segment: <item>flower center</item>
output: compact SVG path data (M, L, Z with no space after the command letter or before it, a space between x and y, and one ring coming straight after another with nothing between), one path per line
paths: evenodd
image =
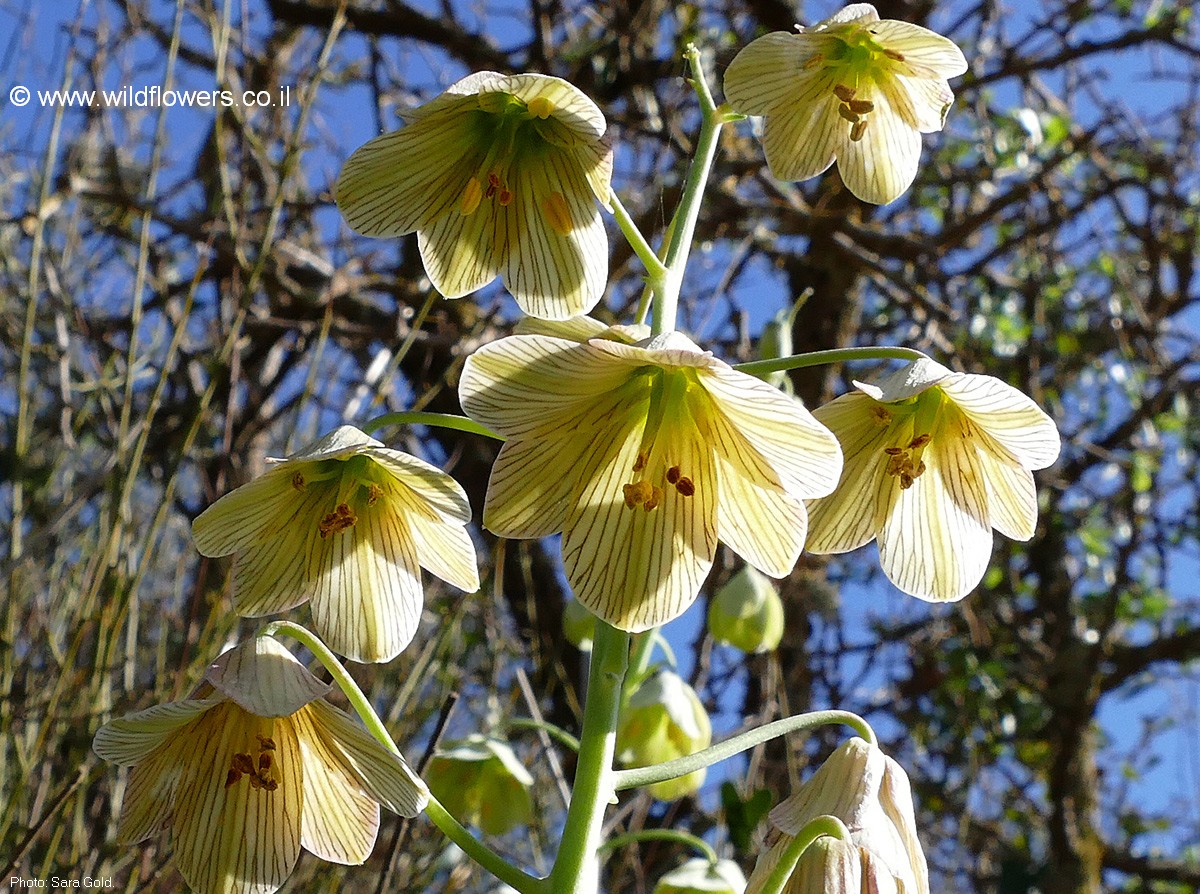
M848 123L850 140L858 143L865 135L875 104L870 97L871 85L888 72L888 64L881 57L899 62L905 61L903 55L880 44L869 27L851 26L832 37L826 51L809 59L805 68L827 63L837 70L837 78L832 91L838 102L837 110L840 117Z
M639 451L632 469L634 479L623 485L622 492L625 505L631 509L641 506L646 513L660 506L668 490L672 489L683 497L691 497L696 493L697 484L681 465L663 455L671 447L665 438L661 442L658 438L666 418L685 419L688 412L685 403L688 384L685 376L671 373L652 374L649 409Z
M226 789L236 784L245 776L248 780L252 789L273 792L279 787L279 780L272 775L276 745L270 737L256 734L259 746L257 760L248 752L240 752L233 755L224 786Z
M894 411L910 408L911 423L903 422L898 425L897 432L902 438L900 444L884 448L883 451L887 458L885 469L887 475L898 477L901 489L908 490L927 468L922 458L925 451L933 439L934 433L938 431L943 408L943 392L935 386L916 396L910 405L891 405ZM872 410L873 420L878 424L886 417L890 423L893 413L880 404Z
M318 523L318 531L322 539L341 533L355 526L361 513L369 507L375 506L385 493L384 487L375 480L377 473L374 462L368 457L357 455L344 460L333 460L328 462L335 467L331 475L328 469L320 468L306 481L302 473L296 472L292 479L293 487L302 491L307 484L337 476L336 489L330 481L329 494L336 501L334 510L323 515Z
M911 440L906 447L894 447L884 448L884 452L888 457L886 474L899 477L901 489L909 489L918 477L926 471L926 465L921 459L921 455L931 439L930 434L921 434Z

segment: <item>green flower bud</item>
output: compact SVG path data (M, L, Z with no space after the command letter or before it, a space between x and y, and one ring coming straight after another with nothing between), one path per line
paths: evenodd
M567 641L582 651L591 651L594 636L596 617L576 599L572 597L565 604L562 620L563 631Z
M616 746L619 760L627 767L641 767L662 763L700 751L711 744L711 726L709 718L696 692L673 671L662 670L643 682L630 698L621 715L618 726ZM656 783L647 787L652 796L664 801L676 799L699 790L707 773L704 768L684 776Z
M717 593L710 603L708 618L709 629L716 641L730 644L744 652L753 654L775 649L781 640L784 627L784 611L782 602L772 581L752 566L747 565L730 579Z
M694 858L663 876L658 882L653 890L653 894L742 894L745 890L746 880L739 866L731 860L720 860L714 864L703 858Z
M465 825L474 825L491 835L501 835L520 825L528 824L532 818L532 802L530 790L534 780L505 742L476 734L439 749L429 762L425 775L430 790L448 812Z

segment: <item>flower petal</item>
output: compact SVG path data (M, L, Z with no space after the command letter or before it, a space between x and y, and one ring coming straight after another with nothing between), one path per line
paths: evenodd
M396 479L397 485L410 492L417 501L428 510L432 510L444 519L464 523L471 521L472 512L465 492L452 476L437 467L418 458L394 449L380 447L366 453L372 460L382 466Z
M920 134L903 118L898 106L901 102L896 95L899 88L893 79L885 78L878 81L879 90L872 95L875 108L866 120L867 126L860 141L849 140L848 132L841 130L837 147L838 170L847 188L860 200L876 204L886 204L896 199L911 185L916 175L921 148Z
M809 503L809 532L806 549L813 554L843 553L863 546L876 537L876 498L886 478L886 464L881 461L883 448L889 443L889 428L883 417L872 414L879 408L886 414L887 409L863 393L853 392L841 396L814 411L815 418L829 427L838 439L845 458L845 465L836 489L832 494Z
M418 247L426 272L437 291L449 299L465 296L491 282L501 271L499 251L508 238L506 214L495 212L489 202L466 216L452 209L422 226L418 233Z
M398 236L431 226L434 221L455 216L468 180L483 162L483 152L470 110L479 106L474 95L448 98L446 107L424 115L399 130L375 138L359 148L349 157L335 185L335 200L349 227L360 234L377 237Z
M882 20L871 29L877 41L889 50L901 54L904 58L893 62L896 69L911 77L945 79L965 74L968 67L962 50L951 40L928 29L911 23L895 20Z
M480 587L474 542L466 528L459 524L448 523L440 519L432 519L414 509L407 514L408 530L414 541L418 561L420 566L442 580L468 593L476 592Z
M187 738L186 730L178 741L170 741L138 762L131 772L123 798L116 840L121 844L133 844L159 834L167 825L171 817L176 788L182 775L180 746Z
M292 454L282 462L301 460L347 459L360 453L367 452L362 448L383 447L382 443L354 426L348 425L341 425L311 444Z
M716 502L715 471L711 449L700 437L691 420L674 420L660 432L646 466L665 466L662 456L670 454L671 462L686 470L696 484L694 495L686 497L671 487L664 488L661 503L651 511L625 505L622 486L630 482L640 443L641 427L629 431L619 419L608 432L598 432L580 461L579 480L582 486L568 514L562 546L564 569L578 600L593 612L617 628L637 632L661 625L678 616L694 601L710 569L716 546Z
M830 91L826 98L815 98L803 104L791 104L765 119L763 131L763 146L767 162L772 175L781 180L805 180L820 174L832 165L839 147L845 139L844 134L850 125L837 114L838 100Z
M698 377L711 400L706 408L697 407L695 412L713 449L751 481L780 487L791 497L801 499L822 496L831 492L841 471L842 455L836 438L798 401L761 380L718 363L701 373Z
M321 682L300 663L281 643L269 636L256 636L223 653L206 671L205 680L226 697L233 700L250 713L264 717L281 717L291 715L307 704L330 692L331 684Z
M1005 536L1018 541L1027 541L1033 537L1036 527L1038 508L1037 496L1032 473L981 447L977 452L988 493L988 519L993 527Z
M728 104L737 112L748 115L766 115L775 113L780 106L812 100L802 90L804 81L815 76L805 65L820 52L821 42L804 35L786 32L772 32L756 39L742 49L730 64L724 76L724 90Z
M808 525L807 512L802 502L776 490L759 486L718 455L717 470L719 485L717 527L718 539L750 564L765 574L778 578L786 576L795 565L803 548Z
M336 755L340 766L359 783L368 794L390 810L402 816L413 817L422 811L428 802L428 790L424 783L408 766L402 757L386 748L350 717L325 701L317 701L307 707L303 721L321 743L327 755Z
M406 521L391 504L393 498L385 493L371 511L358 514L356 524L344 531L331 534L310 557L310 578L317 582L311 601L312 620L331 649L353 660L365 662L390 661L409 644L417 628L424 598L415 543Z
M549 319L565 319L589 311L598 301L604 289L608 264L607 236L591 190L578 168L565 152L551 149L538 163L531 163L514 173L514 202L497 213L504 218L508 236L503 257L504 283L526 313Z
M552 438L531 437L505 442L494 464L488 485L483 517L485 527L499 536L520 539L545 537L563 530L567 515L569 499L575 485L575 470L587 445L585 439L568 437Z
M927 468L907 490L900 491L899 478L891 475L883 487L890 488L890 499L880 500L883 506L893 505L878 534L880 561L886 575L902 591L929 601L958 601L980 582L991 554L993 537L988 517L986 486L976 452L961 432L962 419L944 421L945 433L935 436L924 455ZM952 407L942 412L953 415Z
M906 78L898 76L900 86L898 92L905 94L911 107L914 125L920 132L927 133L940 131L944 127L946 115L953 103L954 96L946 80L922 78Z
M524 73L505 77L482 86L479 93L496 92L509 93L527 104L538 98L548 100L553 108L551 114L575 133L583 141L596 141L604 134L606 127L605 119L601 111L590 98L572 84L559 78L540 74Z
M297 493L291 482L295 469L281 467L272 470L222 496L195 519L192 525L192 537L198 551L204 556L217 557L229 555L259 540L266 530L276 530L286 527L298 504Z
M588 431L604 423L593 410L599 395L609 394L625 383L633 366L623 367L589 346L551 337L531 335L508 337L482 347L466 360L460 381L459 393L464 410L471 417L508 438L536 437L561 432L565 424Z
M302 757L291 722L253 716L229 701L211 710L196 724L194 750L190 753L177 792L173 822L175 862L190 888L201 894L274 891L288 878L299 855L303 804ZM272 740L275 746L270 774L276 782L275 790L252 786L248 776L226 784L236 754L258 755L260 750L258 735Z
M1033 470L1045 468L1057 459L1060 448L1060 438L1053 420L1022 392L993 377L973 374L958 374L940 384L943 390L965 414L971 423L1002 449L996 452L1006 453L1023 467Z
M225 700L224 695L205 699L187 700L154 706L110 721L97 730L92 746L94 752L103 759L121 766L132 766L145 759L179 730Z

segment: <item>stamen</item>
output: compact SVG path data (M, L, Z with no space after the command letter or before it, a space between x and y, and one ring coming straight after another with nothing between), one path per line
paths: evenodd
M553 102L544 96L539 96L530 100L527 105L528 111L536 117L544 120L552 114L555 108Z
M902 62L905 61L905 56L898 52L890 49L884 48L883 53L890 58L896 61Z
M631 484L625 484L623 487L623 495L626 506L631 509L640 504L648 503L654 496L654 488L648 481L642 480Z
M876 405L872 410L872 418L875 424L882 427L890 424L892 420L892 415L884 406Z
M255 773L255 767L252 759L250 755L246 753L235 753L232 758L231 765L233 769L243 774L251 774Z
M682 496L687 497L693 496L695 492L695 486L691 479L687 477L680 477L677 482L673 482L676 489Z
M368 505L374 505L383 494L382 488L371 482L368 486L368 496L367 501Z
M272 765L272 757L270 752L263 751L259 756L258 763L258 772L261 774L266 774L270 769Z
M469 179L461 197L460 214L464 216L468 216L474 212L478 207L483 197L483 188L478 178L472 176Z
M838 105L838 114L845 120L856 125L862 122L859 115L852 111L849 105L844 103Z
M644 452L639 452L634 464L633 469L634 472L640 472L645 468L647 457Z
M305 480L303 475L298 471L293 474L291 481L292 487L301 492L305 486Z
M864 118L854 123L851 129L850 136L850 140L856 142L860 141L863 137L868 123Z
M226 789L235 784L241 779L243 774L231 767L228 772L224 786Z
M873 111L874 107L874 102L867 100L852 100L847 101L850 110L856 114L863 115Z
M542 212L553 230L563 236L569 236L574 228L569 207L563 195L559 192L552 192L542 200L541 205Z
M276 746L274 742L270 737L264 736L261 734L256 734L256 737L259 743L260 750L275 750Z
M811 70L821 65L824 61L824 56L821 54L815 54L805 61L801 67L805 70Z
M842 84L834 85L833 91L839 100L848 103L852 100L856 93L856 88Z
M339 533L355 525L357 518L352 509L345 503L339 503L335 511L324 516L318 526L319 533L322 538L326 538L330 533Z
M651 494L643 504L644 511L648 512L655 508L660 504L663 497L663 492L661 488L651 485Z
M681 472L678 466L671 466L666 473L666 479L670 484L675 485L678 483L681 477Z
M497 202L503 207L510 205L513 200L513 193L506 188L501 188L497 195Z

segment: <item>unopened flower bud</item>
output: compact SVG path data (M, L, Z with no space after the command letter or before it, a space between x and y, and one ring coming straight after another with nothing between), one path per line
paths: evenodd
M709 718L696 692L674 672L662 670L645 681L630 698L620 718L617 733L617 758L626 766L639 767L662 763L700 751L711 744L711 726ZM649 785L647 790L659 800L673 800L697 791L704 782L705 770L701 769L684 776Z
M425 774L430 790L450 814L463 823L474 825L491 835L501 835L520 825L528 824L532 817L532 802L530 790L534 780L507 744L495 739L476 734L439 750L430 761Z
M703 858L694 858L664 875L658 882L653 890L653 894L743 894L746 887L745 877L737 864L730 860L720 860L715 863Z
M730 579L716 594L710 604L708 618L709 630L717 641L727 643L747 653L759 653L775 649L781 640L784 627L784 614L783 605L775 586L770 579L748 564Z

